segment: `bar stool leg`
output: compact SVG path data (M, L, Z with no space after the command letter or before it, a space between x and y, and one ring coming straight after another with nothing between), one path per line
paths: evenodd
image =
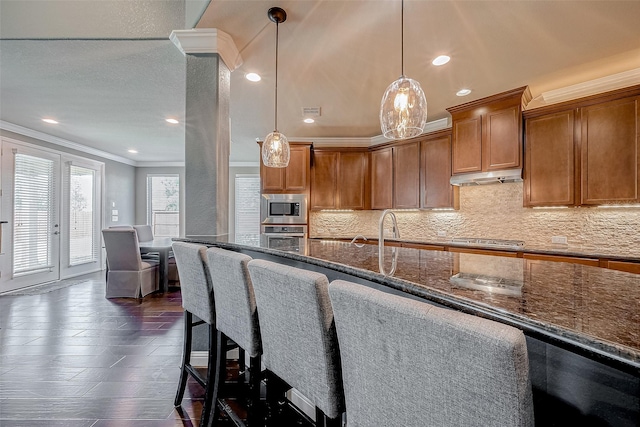
M174 402L174 406L180 406L185 390L189 374L186 367L190 364L192 337L192 314L185 310L184 313L184 327L183 350L183 354L179 384L176 396Z
M213 350L220 345L218 341L215 327L211 325L208 325L209 331L209 350L207 374L204 403L201 417L200 426L208 426L210 416L212 412L212 404L216 407L213 395L213 390L216 377L216 370L217 362L216 358L217 352Z
M261 389L260 391L261 379L261 356L250 357L249 376L249 391L248 414L248 423L250 427L259 426L264 425L264 420L260 398Z
M335 418L330 418L325 415L320 409L316 407L316 427L342 427L342 417L338 416Z
M225 383L226 375L226 357L227 337L222 332L217 331L216 365L214 369L216 373L212 389L212 398L213 408L210 425L215 426L220 418L221 412L218 402L222 394L221 391ZM208 425L200 424L207 427Z

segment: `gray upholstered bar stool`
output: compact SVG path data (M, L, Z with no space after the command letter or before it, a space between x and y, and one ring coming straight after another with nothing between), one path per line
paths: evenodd
M267 398L271 412L275 412L273 406L276 399L282 400L283 396L274 396L274 375L287 384L283 387L275 386L276 394L293 387L305 396L316 408L316 426L341 426L344 400L338 344L328 292L328 280L325 275L264 260L249 261L249 269L255 293L263 347L263 362L267 371ZM278 426L277 420L271 420L272 425Z
M215 310L217 334L217 362L215 382L213 392L214 410L212 418L213 426L218 422L219 411L218 398L224 397L225 392L224 385L226 376L226 349L230 340L236 344L250 356L249 373L249 395L247 425L251 426L264 425L260 402L261 358L262 350L259 325L254 292L247 265L252 258L247 255L211 246L207 251L208 264L215 296ZM244 367L244 355L238 362Z
M217 346L214 301L213 290L206 259L206 246L175 241L172 245L181 281L181 289L182 305L184 309L184 341L180 380L174 404L180 407L189 375L193 377L205 390L205 396L200 423L200 426L208 426L210 417L213 399L213 386L215 377L216 351ZM199 324L207 324L209 328L209 351L207 376L205 377L191 365L192 329ZM194 314L199 320L194 321Z
M336 280L329 285L329 293L334 311L337 332L340 345L346 401L346 413L349 427L398 425L404 427L443 426L463 426L528 427L534 425L532 395L527 351L524 334L520 330L500 323L387 293L354 283Z

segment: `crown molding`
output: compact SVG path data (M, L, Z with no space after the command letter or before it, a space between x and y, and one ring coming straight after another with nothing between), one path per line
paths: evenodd
M575 99L584 97L630 86L640 84L640 68L627 71L584 82L565 87L544 92L540 96L542 101L546 104L552 104Z
M207 54L214 53L219 55L230 70L233 71L242 65L243 60L231 36L223 31L216 29L191 29L187 30L173 30L169 38L184 55L191 54Z
M443 118L426 123L422 135L433 132L445 129L451 127L451 118ZM371 138L371 146L378 145L385 143L391 142L393 140L385 138L382 134Z
M88 154L94 155L103 158L126 164L133 166L137 166L137 162L117 155L93 148L74 142L38 131L24 127L0 120L0 129L5 130L36 139L56 145L75 150Z

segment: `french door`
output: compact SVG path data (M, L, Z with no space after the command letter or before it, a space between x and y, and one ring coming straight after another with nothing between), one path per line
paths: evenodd
M53 153L2 141L2 204L0 217L9 223L4 224L2 247L0 259L0 292L12 290L31 285L59 279L60 216L59 207L60 183L60 155Z
M102 257L100 231L102 227L102 205L101 194L103 171L102 163L2 138L0 219L8 222L2 225L2 240L0 250L0 292L4 292L100 270Z

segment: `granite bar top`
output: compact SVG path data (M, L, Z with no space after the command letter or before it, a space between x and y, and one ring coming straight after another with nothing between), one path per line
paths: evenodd
M441 246L480 249L487 249L506 252L523 252L535 254L579 257L599 259L600 258L625 261L640 262L640 247L635 248L627 247L621 247L613 249L606 249L598 246L584 245L568 245L556 244L542 245L526 244L517 248L506 246L495 246L478 244L453 242L452 240L438 239L417 239L405 238L398 240L391 238L385 238L385 242L395 242ZM326 238L318 237L318 239L335 240L350 240L354 237L344 237ZM366 236L369 241L377 241L377 236L374 237Z
M396 258L397 268L392 275L380 274L378 245L359 245L333 240L307 239L303 252L269 249L258 240L237 239L243 243L236 243L233 237L177 239L240 250L247 249L313 264L391 287L452 308L498 321L520 328L528 334L597 360L620 366L640 375L640 275L584 265L505 257L385 246L384 255L385 271L391 269L392 259Z

